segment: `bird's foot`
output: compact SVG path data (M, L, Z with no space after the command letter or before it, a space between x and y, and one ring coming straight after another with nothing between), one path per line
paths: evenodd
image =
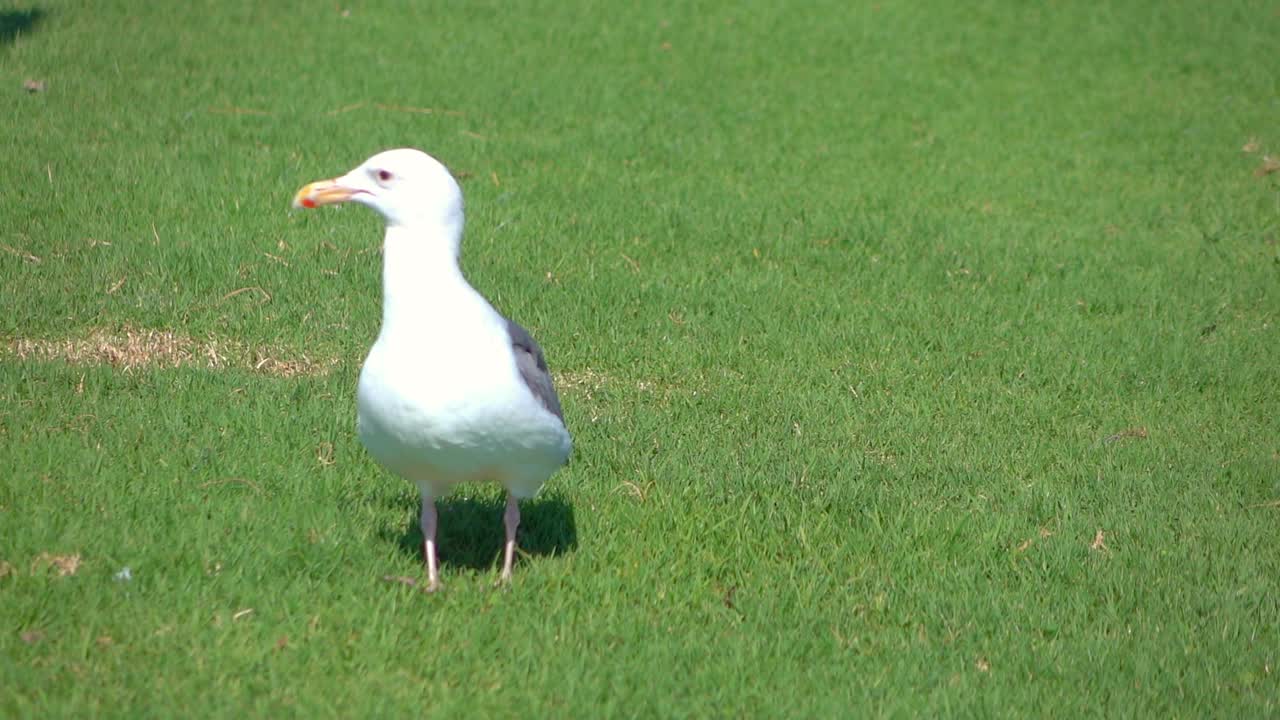
M493 583L493 589L500 589L509 591L511 587L513 575L510 569L505 569Z

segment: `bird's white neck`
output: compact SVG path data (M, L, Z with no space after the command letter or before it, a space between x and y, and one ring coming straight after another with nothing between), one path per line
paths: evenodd
M434 316L451 313L450 298L470 291L457 261L462 227L459 222L428 226L388 225L385 235L383 253L383 318L381 332L385 335L402 325L420 328Z

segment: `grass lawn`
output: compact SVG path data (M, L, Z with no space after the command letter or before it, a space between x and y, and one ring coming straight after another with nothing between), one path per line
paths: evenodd
M1280 171L1280 66L1275 2L1012 2L500 3L0 0L0 622L0 716L207 716L782 717L952 716L1263 717L1280 711ZM287 207L302 183L344 172L378 150L409 144L438 156L461 177L469 211L463 263L475 286L537 335L557 376L576 454L525 511L514 585L494 592L502 533L500 489L468 486L440 504L444 592L430 597L380 578L421 573L416 489L378 467L354 438L354 379L379 322L379 218L359 207L298 214Z

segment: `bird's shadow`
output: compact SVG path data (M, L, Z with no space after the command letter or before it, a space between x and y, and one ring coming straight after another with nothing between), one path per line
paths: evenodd
M442 567L454 566L476 570L487 570L500 565L505 533L502 516L505 508L505 497L452 497L437 500L437 554ZM520 505L521 518L516 541L521 552L533 556L556 556L577 548L576 525L572 506L558 497L551 496L522 501ZM422 560L423 536L419 522L419 507L415 502L414 511L401 532L388 529L385 534L398 544L401 551L417 559Z
M38 9L0 11L0 45L8 45L14 43L20 35L29 34L37 23L45 16L44 10Z

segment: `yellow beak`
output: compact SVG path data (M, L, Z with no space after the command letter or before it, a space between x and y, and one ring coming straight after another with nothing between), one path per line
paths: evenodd
M293 207L313 208L347 201L360 191L346 187L338 183L336 179L330 179L313 182L301 188L295 195L293 202Z

